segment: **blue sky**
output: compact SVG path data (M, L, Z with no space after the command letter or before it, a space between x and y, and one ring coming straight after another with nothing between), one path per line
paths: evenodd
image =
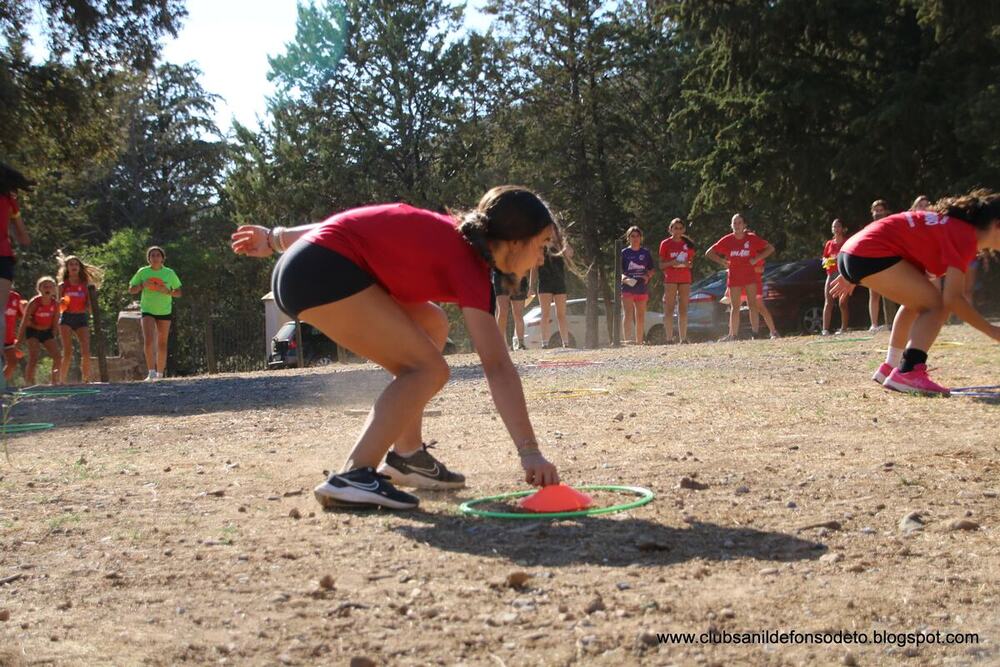
M294 39L297 10L297 0L187 0L188 13L177 38L166 41L163 55L165 60L176 63L195 62L202 71L201 83L205 89L222 97L216 105L216 122L224 133L230 129L233 116L245 125L255 126L258 118L264 118L266 110L266 97L274 93L273 87L267 80L268 66L267 57L284 52L285 44ZM485 0L469 0L466 24L472 30L482 30L489 24L489 18L475 10Z

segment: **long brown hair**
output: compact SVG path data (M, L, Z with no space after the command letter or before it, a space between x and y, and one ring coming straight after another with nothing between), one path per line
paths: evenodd
M60 248L56 253L56 258L59 265L57 272L57 284L65 282L68 278L68 273L67 264L71 261L77 261L80 267L79 276L81 283L88 285L92 284L99 288L105 271L100 267L85 263L79 256L73 255L65 255Z
M1000 195L988 189L981 188L970 191L968 194L939 199L929 210L968 222L978 229L987 229L995 221L1000 220Z

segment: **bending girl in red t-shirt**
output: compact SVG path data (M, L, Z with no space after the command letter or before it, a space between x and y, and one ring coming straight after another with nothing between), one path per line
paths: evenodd
M928 211L907 211L876 221L846 241L838 257L838 265L841 275L834 280L831 290L833 295L850 294L857 284L868 287L901 304L893 325L894 331L910 333L898 367L893 369L889 360L879 368L874 379L884 376L883 386L899 391L934 395L949 395L948 389L932 381L927 375L926 364L928 353L949 313L953 312L967 323L996 340L1000 340L1000 327L992 325L969 303L964 293L964 275L969 264L979 251L1000 248L1000 195L980 188L964 196L940 200ZM946 277L943 292L934 286L928 275Z
M738 213L731 218L732 233L721 238L705 253L708 259L728 269L727 284L730 292L731 306L729 329L729 334L719 340L724 341L737 340L739 327L741 302L744 292L750 312L757 312L760 306L758 299L758 267L762 267L765 259L774 253L774 247L762 238L748 231L746 223L742 215Z
M75 255L63 255L61 249L57 254L59 266L57 277L59 284L59 299L61 312L59 323L62 346L62 355L61 366L65 371L60 379L62 384L66 383L73 353L72 340L75 334L80 346L82 383L90 382L90 370L89 325L88 312L90 304L89 287L92 283L98 288L103 272L100 268L86 264Z
M19 341L26 341L29 355L25 373L26 386L31 386L36 383L35 374L40 352L40 347L44 347L52 360L50 383L54 385L59 382L61 356L55 338L58 326L58 302L56 298L57 289L55 280L49 276L42 276L36 283L37 294L27 304L17 337Z
M543 248L553 241L560 247L561 232L546 204L533 193L518 186L500 186L487 191L475 209L458 218L396 203L349 210L316 224L289 229L242 226L232 236L235 253L261 257L287 250L275 267L271 283L276 302L285 313L315 326L332 340L384 367L395 377L376 401L361 433L342 468L313 490L318 501L325 507L346 503L376 505L397 509L416 508L419 498L396 489L389 481L424 488L454 488L464 486L464 477L449 471L422 446L421 425L424 406L447 382L450 370L442 352L450 324L443 310L431 301L458 303L500 414L516 446L527 483L542 486L559 482L557 470L541 453L528 414L520 379L492 313L495 303L490 271L496 268L510 287L543 262Z
M822 259L822 265L826 272L826 278L824 292L824 302L822 326L822 335L829 335L832 321L834 301L838 303L841 317L840 326L836 333L841 334L847 330L849 319L849 295L842 295L836 299L830 294L831 283L839 274L837 268L837 257L843 244L846 240L846 229L840 219L835 219L831 226L833 237L824 244Z
M664 276L664 312L666 328L666 343L673 341L673 315L676 303L678 339L680 343L687 343L688 306L692 279L691 269L696 249L694 242L685 235L685 223L679 218L674 218L668 228L671 236L663 240L659 247L660 266Z

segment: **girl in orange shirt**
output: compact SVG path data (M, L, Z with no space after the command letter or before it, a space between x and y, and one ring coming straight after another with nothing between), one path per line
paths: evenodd
M42 276L36 283L37 294L28 302L17 339L28 342L29 357L25 375L27 387L35 384L35 373L39 357L40 347L44 347L52 359L51 384L58 384L59 378L61 357L55 340L58 324L57 312L58 304L56 297L57 288L55 280L49 276Z
M75 255L65 256L61 250L56 253L59 264L57 276L60 308L59 328L62 344L62 352L61 367L65 370L60 380L62 384L66 383L73 352L72 340L75 335L79 343L81 359L81 377L84 384L90 380L90 344L88 311L90 306L89 286L93 284L98 287L103 273L100 268L86 264Z

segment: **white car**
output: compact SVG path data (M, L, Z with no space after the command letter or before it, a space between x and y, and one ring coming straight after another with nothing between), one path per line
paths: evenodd
M567 316L570 340L568 344L572 347L582 346L586 340L586 298L567 300ZM541 328L541 306L536 306L525 313L525 344L528 349L537 349L542 347ZM663 344L665 340L665 332L662 313L654 311L647 311L645 317L645 340L651 344ZM610 344L604 301L598 300L598 329L599 345L604 346ZM560 347L560 340L554 302L550 308L551 314L549 347Z

